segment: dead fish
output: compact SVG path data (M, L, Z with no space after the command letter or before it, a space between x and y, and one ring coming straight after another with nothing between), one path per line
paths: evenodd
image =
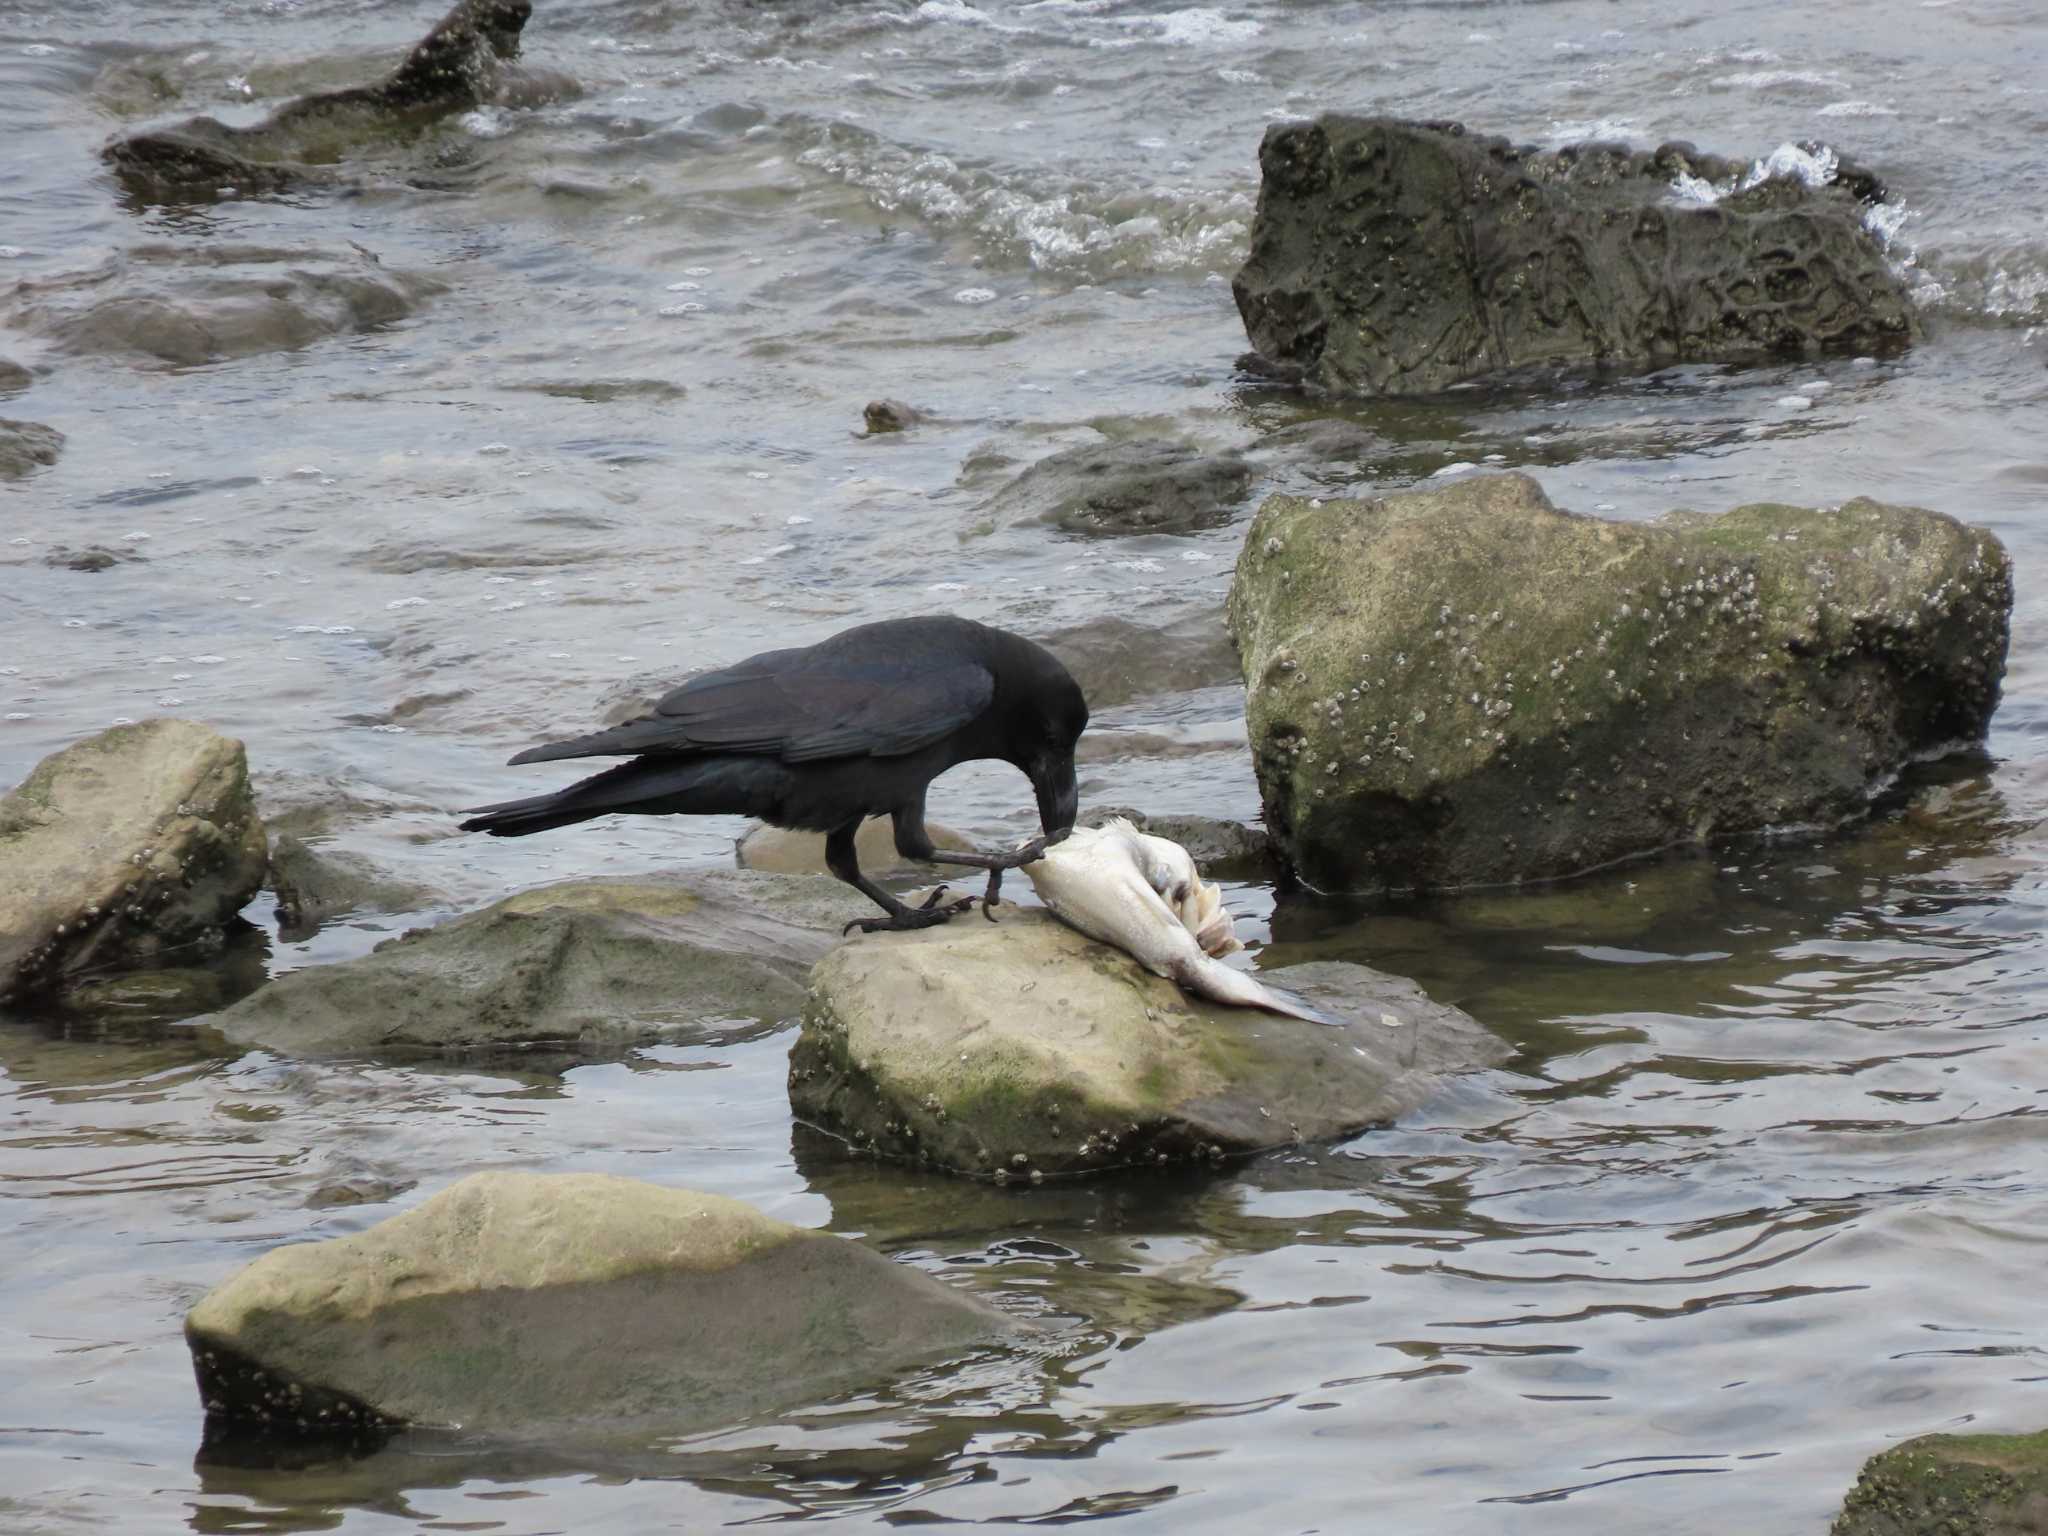
M1022 869L1047 907L1063 922L1092 938L1126 951L1153 973L1170 980L1195 997L1325 1024L1334 1023L1301 1000L1267 987L1248 974L1223 965L1214 956L1242 948L1217 887L1202 883L1191 856L1175 842L1141 833L1119 817L1098 828L1078 828Z

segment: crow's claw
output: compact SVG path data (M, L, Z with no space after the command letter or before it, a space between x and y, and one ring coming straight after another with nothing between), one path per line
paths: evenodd
M908 908L885 917L852 920L842 929L842 936L858 929L865 933L915 930L943 924L959 913L972 909L978 899L970 896L939 904L946 889L942 886L933 892L919 908Z

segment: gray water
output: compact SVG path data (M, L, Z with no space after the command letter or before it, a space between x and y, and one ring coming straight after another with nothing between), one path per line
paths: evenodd
M1530 142L1599 134L1748 154L1818 138L1884 173L1903 218L1892 248L1923 299L1928 341L1902 360L1715 371L1350 412L1393 445L1381 460L1272 472L1269 489L1389 488L1488 453L1531 469L1559 505L1618 516L1863 494L1935 507L1995 529L2019 569L2010 673L1987 750L1921 772L1860 832L1695 853L1539 891L1362 907L1229 892L1268 961L1345 956L1414 977L1517 1049L1391 1128L1196 1178L1003 1191L851 1162L789 1120L782 1036L534 1074L209 1055L190 1028L138 1020L0 1019L0 1531L646 1531L826 1516L866 1525L1119 1518L1134 1531L1820 1532L1862 1458L1906 1435L2048 1424L2038 1277L2048 1230L2044 604L2048 478L2048 17L2030 0L1783 4L1143 4L1120 0L899 4L539 0L526 56L581 82L580 99L476 115L362 165L357 185L163 210L124 199L93 152L134 122L204 110L247 120L268 101L384 68L433 16L393 0L0 0L0 300L148 245L369 252L443 290L388 327L198 367L60 354L0 323L0 352L40 371L1 411L69 434L55 467L0 489L0 782L113 720L177 712L244 738L268 809L342 807L329 843L438 893L420 908L265 945L273 971L357 954L383 935L552 877L725 862L733 825L621 823L502 845L450 836L450 810L540 787L510 751L593 718L611 689L890 615L946 608L1039 634L1110 615L1152 625L1215 610L1243 531L1075 541L1042 526L985 528L979 505L1016 465L1108 432L1246 447L1319 408L1243 384L1228 279L1243 255L1264 125L1330 107L1456 118ZM356 1464L254 1471L207 1462L179 1323L198 1293L275 1243L361 1230L474 1169L611 1171L714 1190L852 1236L1051 1326L1050 1343L913 1374L867 1393L672 1443L545 1451L417 1440ZM1215 687L1099 709L1097 726L1206 750L1113 751L1087 768L1083 801L1255 818L1237 692ZM1023 781L992 768L944 780L934 814L989 838L1029 825ZM861 440L861 402L886 394L934 412L915 433ZM93 574L45 566L50 550L98 543L141 556Z

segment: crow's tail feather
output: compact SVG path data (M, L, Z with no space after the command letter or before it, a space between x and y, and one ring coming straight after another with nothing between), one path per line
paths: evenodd
M747 766L716 758L683 760L639 759L607 770L553 793L476 808L460 825L460 830L499 836L524 836L573 824L611 813L672 814L758 813L753 802L766 785L754 782L769 775L745 772Z

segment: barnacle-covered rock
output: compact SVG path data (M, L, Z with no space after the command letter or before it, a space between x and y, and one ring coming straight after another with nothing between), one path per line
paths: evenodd
M1908 761L1981 739L2000 695L2012 600L2011 563L1995 536L1934 512L1858 499L1830 509L1754 504L1716 515L1680 511L1640 524L1576 516L1553 507L1533 479L1509 473L1364 502L1271 497L1257 515L1239 560L1228 613L1245 670L1249 732L1269 829L1304 881L1323 890L1447 887L1563 875L1668 846L1722 835L1851 819Z

